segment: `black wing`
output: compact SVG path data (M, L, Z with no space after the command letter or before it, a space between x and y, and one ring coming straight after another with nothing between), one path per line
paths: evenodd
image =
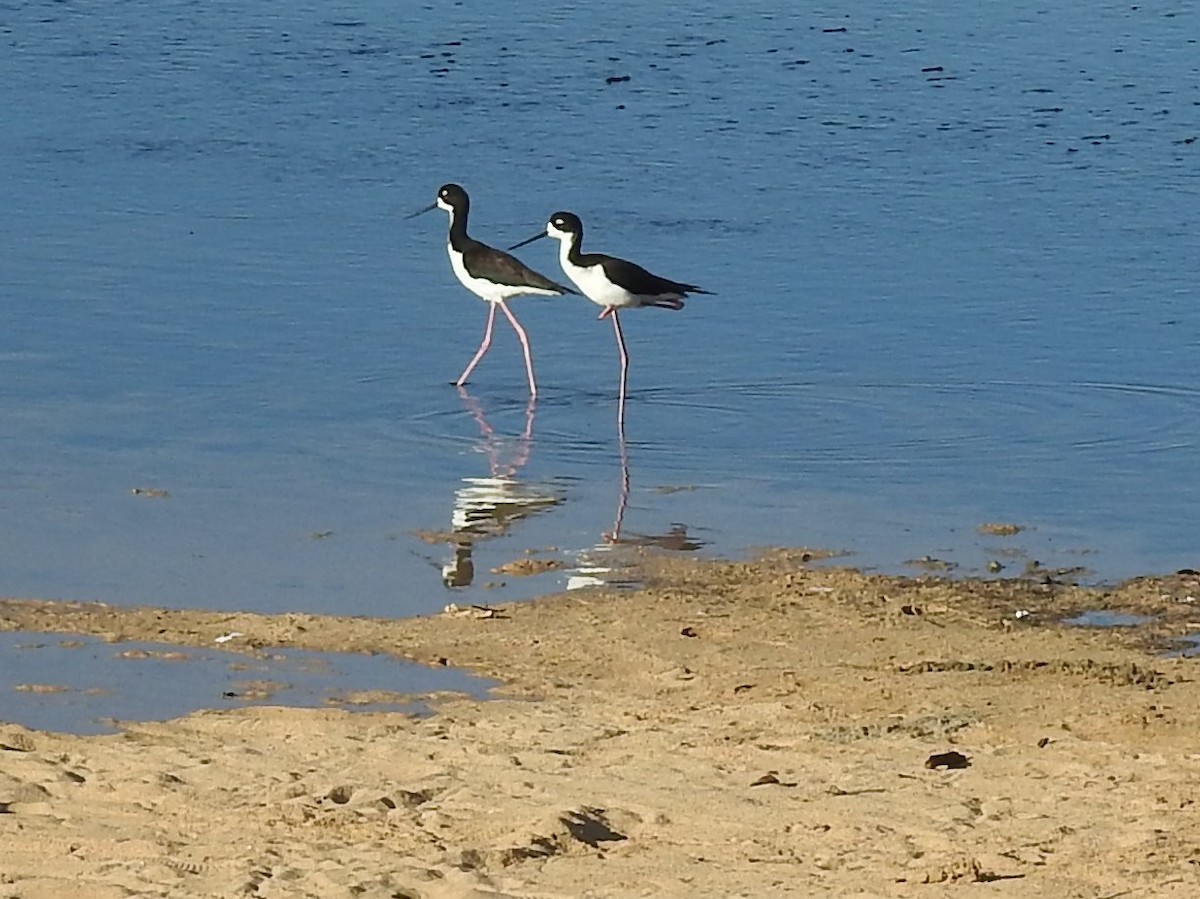
M673 294L683 295L689 293L706 294L711 293L694 285L674 281L655 275L638 265L623 259L597 254L589 254L602 265L608 278L636 295L649 296ZM585 264L589 261L585 253Z
M502 251L477 243L465 251L463 255L464 266L471 275L509 286L529 286L565 294L575 294L575 291L549 279L530 268L513 256Z

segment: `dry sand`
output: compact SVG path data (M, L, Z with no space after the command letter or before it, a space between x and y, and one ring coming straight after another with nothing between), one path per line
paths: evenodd
M1095 590L1023 581L989 583L868 576L847 570L809 570L797 553L776 553L754 563L647 561L647 587L636 592L586 591L505 607L495 616L447 615L401 621L169 611L19 600L0 602L0 627L203 645L235 629L252 645L388 652L435 664L443 661L495 676L507 684L494 701L439 697L434 717L274 708L203 712L170 722L129 725L120 734L77 738L0 724L0 897L26 899L137 897L721 897L732 896L1045 897L1200 896L1200 694L1193 661L1163 655L1171 638L1196 630L1200 578L1186 574ZM1100 607L1157 615L1154 627L1101 632L1057 624L1065 614ZM968 767L929 768L931 755L955 752Z

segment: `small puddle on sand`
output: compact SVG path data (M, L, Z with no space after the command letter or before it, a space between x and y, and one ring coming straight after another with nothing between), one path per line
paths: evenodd
M402 711L415 714L429 714L419 697L430 693L457 692L483 698L495 683L456 669L427 667L386 656L276 649L249 652L138 642L108 642L92 637L56 633L0 632L0 656L5 660L0 680L0 719L37 729L81 734L114 732L121 721L170 719L203 708L224 708L248 705L280 705L298 707L340 707L358 711Z
M1101 628L1132 627L1152 623L1154 618L1149 616L1102 610L1093 610L1082 613L1074 618L1064 620L1062 624L1081 627Z
M1183 648L1167 655L1186 658L1200 658L1200 633L1194 633L1180 638L1180 642L1184 644Z

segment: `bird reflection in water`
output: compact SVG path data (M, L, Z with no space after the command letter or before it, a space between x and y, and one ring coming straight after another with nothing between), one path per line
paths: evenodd
M567 582L567 590L596 586L634 587L638 585L635 561L631 558L624 561L613 552L621 548L644 548L651 547L678 552L696 552L704 546L704 542L690 535L686 524L673 523L668 531L658 534L635 533L624 530L624 521L630 498L631 480L628 448L623 426L620 424L618 433L621 474L617 508L612 530L602 533L600 545L581 554L580 564Z
M565 498L564 491L551 485L522 482L515 477L530 459L536 400L531 396L526 406L523 432L516 438L498 434L487 421L482 405L462 387L458 389L464 405L479 427L481 437L475 448L487 456L490 474L486 477L465 477L455 494L451 522L452 558L442 566L443 584L449 588L463 588L473 583L475 572L473 554L475 543L506 534L515 523L560 504Z
M656 547L669 550L690 552L699 550L705 543L688 535L687 524L674 523L667 532L660 534L623 533L624 519L628 505L631 485L631 481L628 448L623 426L619 430L619 451L621 466L621 480L617 510L612 530L601 535L603 540L608 545L620 545L650 547Z

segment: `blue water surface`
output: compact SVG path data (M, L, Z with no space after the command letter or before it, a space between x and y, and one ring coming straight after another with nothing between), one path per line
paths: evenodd
M0 692L0 720L18 722L27 727L76 733L114 732L123 722L177 717L200 707L231 708L266 704L308 707L339 707L359 711L401 711L422 716L430 711L414 694L457 692L483 699L495 683L448 668L432 668L379 655L280 650L243 652L139 642L106 642L95 638L24 632L0 634L0 654L5 660L3 688Z
M931 553L974 573L995 557L1087 566L1099 580L1195 565L1200 524L1200 303L1200 181L1200 11L1188 5L857 3L794 10L776 3L599 4L196 3L166 0L154 4L42 2L0 4L0 558L0 594L223 608L403 615L554 590L601 551L620 511L624 536L730 555L769 543L844 548L858 565L890 571ZM530 410L519 348L504 320L465 397L450 386L480 342L486 309L454 280L445 253L445 215L403 220L452 179L472 192L472 233L503 247L532 234L559 208L580 214L590 248L633 257L658 273L708 288L681 312L631 311L623 320L632 361L626 466L615 433L617 358L611 329L582 298L514 300L513 308L530 333L543 395ZM526 580L490 571L532 549L569 567ZM530 265L561 278L551 243L519 251ZM981 522L1010 520L1027 528L1013 539L978 535Z

